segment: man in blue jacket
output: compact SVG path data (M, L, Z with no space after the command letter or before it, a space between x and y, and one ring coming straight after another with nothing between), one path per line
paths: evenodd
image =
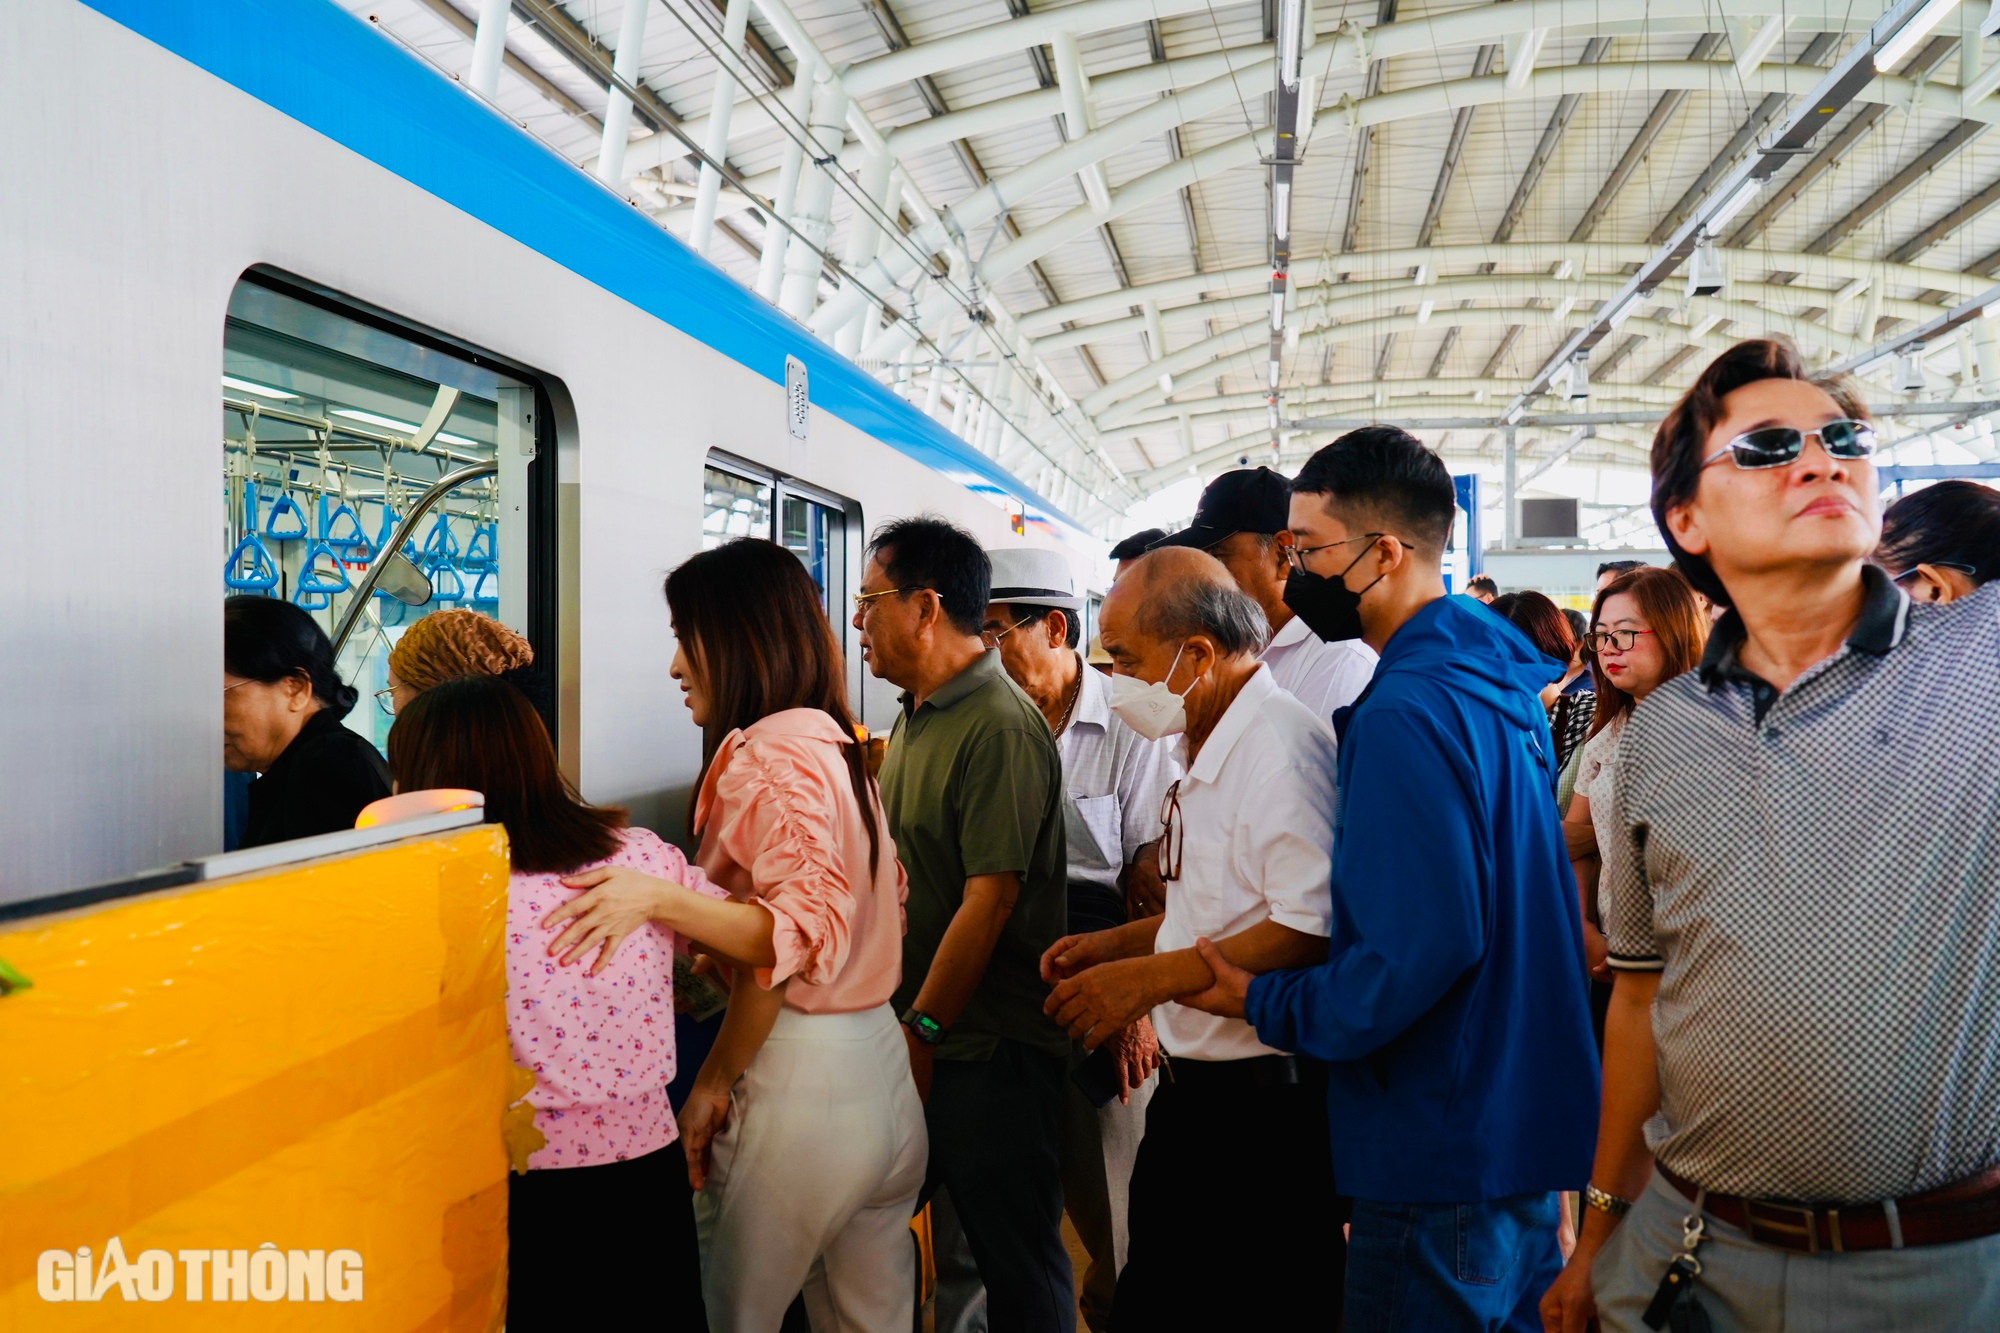
M1324 639L1359 637L1382 656L1369 688L1334 720L1340 737L1329 959L1319 966L1251 977L1202 944L1218 984L1195 1004L1248 1018L1263 1043L1331 1061L1329 1108L1336 1183L1354 1200L1346 1286L1346 1330L1540 1330L1536 1303L1558 1272L1558 1193L1587 1181L1596 1127L1598 1080L1574 887L1552 796L1554 746L1536 693L1562 673L1506 621L1470 599L1446 596L1439 562L1454 519L1454 487L1441 461L1415 438L1390 426L1354 431L1313 455L1294 482L1290 519L1296 545L1286 601Z

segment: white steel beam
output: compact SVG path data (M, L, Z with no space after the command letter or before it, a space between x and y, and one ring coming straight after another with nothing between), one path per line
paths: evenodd
M490 100L496 95L499 75L506 49L505 42L510 16L510 0L481 0L468 82L475 92Z
M632 116L632 99L621 86L634 86L639 78L647 11L650 0L625 0L613 68L617 81L611 86L597 166L597 176L615 188L622 184L624 177L624 157L630 135Z
M710 158L719 163L726 157L738 85L729 60L718 61L709 119L704 138L704 148ZM689 233L689 245L696 253L706 257L712 239L721 184L720 172L705 162L700 169L693 218ZM721 45L731 60L741 59L751 0L727 0Z

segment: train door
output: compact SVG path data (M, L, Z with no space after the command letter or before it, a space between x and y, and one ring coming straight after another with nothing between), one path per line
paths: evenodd
M415 621L442 609L467 606L523 632L535 649L537 679L548 683L536 702L554 735L557 651L553 411L543 377L464 343L288 276L254 268L234 288L225 325L222 394L224 518L222 594L282 597L307 610L337 643L340 675L362 695L344 723L381 749L393 720L385 693L388 652Z

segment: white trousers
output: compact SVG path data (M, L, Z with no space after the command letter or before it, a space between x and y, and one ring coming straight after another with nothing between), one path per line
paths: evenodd
M859 1013L809 1015L787 1008L733 1090L727 1127L713 1140L707 1188L695 1196L706 1306L713 1333L776 1333L791 1302L802 1290L815 1333L910 1333L913 1316L915 1249L909 1225L926 1172L928 1143L923 1110L915 1090L901 1027L887 1004Z

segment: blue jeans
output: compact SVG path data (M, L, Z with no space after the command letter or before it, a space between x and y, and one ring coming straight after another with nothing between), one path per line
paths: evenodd
M1557 1242L1559 1196L1552 1193L1523 1195L1471 1204L1398 1204L1354 1199L1347 1256L1345 1333L1501 1333L1541 1333L1537 1304L1562 1267Z

